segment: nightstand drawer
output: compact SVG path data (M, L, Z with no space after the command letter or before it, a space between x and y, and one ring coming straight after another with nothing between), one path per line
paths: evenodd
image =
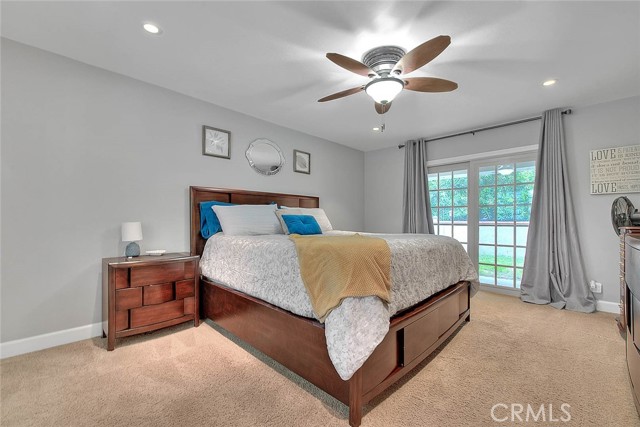
M184 315L184 300L177 300L160 304L142 307L133 309L130 311L131 317L130 327L134 328L154 324L180 317Z
M164 303L170 301L174 299L173 283L166 283L159 285L154 285L146 286L142 288L135 288L138 289L143 289L143 302L145 306Z
M143 306L142 305L142 288L128 288L116 290L116 310L120 311Z
M184 298L184 313L185 315L190 314L195 314L195 299L194 297Z
M116 311L115 314L115 329L116 331L120 331L125 330L129 328L129 313L128 309L123 311Z
M182 299L194 296L194 284L195 284L194 280L186 280L182 281L176 282L176 292L175 299Z
M178 262L176 263L167 263L131 269L131 275L130 279L131 287L143 286L177 281L192 278L194 277L194 262Z
M129 285L129 279L128 275L129 271L128 269L116 269L115 272L115 288L118 289L127 288Z

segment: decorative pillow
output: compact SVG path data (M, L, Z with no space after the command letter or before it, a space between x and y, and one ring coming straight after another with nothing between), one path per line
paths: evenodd
M312 215L292 215L286 214L286 211L277 211L276 214L280 220L283 230L287 234L292 234L307 235L322 234L322 230L316 220Z
M233 206L234 204L230 203L215 201L200 202L200 231L203 238L207 239L216 233L222 230L220 223L213 209L212 209L214 205L227 206Z
M300 215L311 215L315 218L321 229L323 233L334 230L325 212L322 208L289 208L281 205L281 209L286 210L285 214Z
M283 230L279 221L275 214L276 205L248 205L222 206L212 206L221 224L222 230L225 235L256 235L283 234Z

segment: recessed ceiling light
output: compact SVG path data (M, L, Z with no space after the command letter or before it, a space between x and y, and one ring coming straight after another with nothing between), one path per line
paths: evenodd
M156 35L161 33L161 29L156 25L151 23L144 23L143 26L144 30L148 32L149 33Z
M373 130L375 132L381 131L380 130L380 128L378 127L373 127L372 131Z
M557 80L555 79L549 79L551 80L547 80L542 83L543 86L551 86L557 83Z

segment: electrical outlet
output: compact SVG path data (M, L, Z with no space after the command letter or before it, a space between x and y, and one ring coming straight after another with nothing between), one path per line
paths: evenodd
M602 293L602 283L591 280L590 283L590 288L593 293Z

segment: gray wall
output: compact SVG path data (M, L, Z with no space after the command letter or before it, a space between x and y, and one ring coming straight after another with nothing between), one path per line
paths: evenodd
M619 257L618 240L611 225L609 208L616 195L589 195L589 151L593 149L640 144L640 96L617 101L573 109L573 114L564 118L570 183L575 205L583 255L588 278L603 282L603 293L596 295L598 299L617 303L619 299ZM365 153L365 230L373 232L401 232L403 163L404 152L396 147ZM540 125L538 121L429 143L428 156L430 160L442 159L521 146L533 145L538 143ZM640 193L627 194L636 207L640 209Z
M579 229L583 231L580 238L582 252L588 278L603 282L603 294L595 296L604 301L619 302L619 241L612 227L610 214L612 202L619 195L590 195L589 151L595 149L640 144L640 97L633 97L617 101L583 108L576 108L573 115L564 119L567 145L568 166L570 173L570 184L576 208L576 217ZM640 209L640 193L625 194L632 202L636 208Z
M151 85L7 40L2 38L1 223L1 342L92 324L101 320L101 258L121 255L124 246L120 241L120 222L141 220L143 227L142 250L157 249L188 251L189 220L188 185L195 185L301 194L318 195L336 229L362 230L364 225L364 156L362 152L244 115ZM272 177L261 176L249 168L243 152L255 138L268 138L278 143L285 155L287 163L282 172ZM228 130L232 133L231 161L201 155L201 128L203 124ZM291 160L294 147L311 153L311 175L293 173Z
M393 148L365 152L365 228L368 232L391 233L402 233L403 174L404 168L404 149Z

